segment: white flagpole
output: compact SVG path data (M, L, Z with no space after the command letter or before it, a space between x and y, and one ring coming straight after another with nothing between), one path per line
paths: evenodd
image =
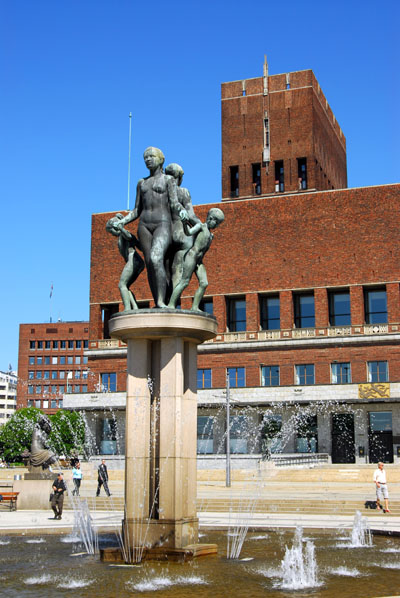
M128 183L127 204L127 209L129 212L130 196L130 174L131 154L131 130L132 114L130 111L129 116L129 142L128 163Z

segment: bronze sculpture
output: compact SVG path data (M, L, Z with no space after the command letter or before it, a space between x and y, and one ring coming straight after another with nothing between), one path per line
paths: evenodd
M51 430L51 425L49 420L45 415L41 415L37 423L35 424L32 435L30 461L31 469L41 467L42 470L50 468L52 467L50 466L58 461L57 457L49 448L47 443Z

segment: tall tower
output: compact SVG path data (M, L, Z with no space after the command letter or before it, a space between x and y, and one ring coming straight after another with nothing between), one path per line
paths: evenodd
M343 188L347 188L346 141L341 129L312 71L308 70L269 76L267 60L265 56L262 77L222 83L221 89L222 121L222 200L228 200L262 195Z

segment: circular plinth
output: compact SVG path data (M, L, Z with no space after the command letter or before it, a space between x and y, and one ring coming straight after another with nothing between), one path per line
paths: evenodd
M160 309L142 309L142 310L122 312L113 316L109 322L109 329L111 337L125 341L129 339L159 339L167 337L176 336L198 343L213 339L217 333L217 323L215 317L205 314L188 310Z

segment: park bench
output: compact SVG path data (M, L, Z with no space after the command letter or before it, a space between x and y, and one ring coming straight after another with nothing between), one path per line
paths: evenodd
M8 503L9 509L11 511L17 511L17 500L19 493L12 491L12 486L6 485L0 487L0 504L2 505ZM3 490L3 488L7 488L9 490Z

